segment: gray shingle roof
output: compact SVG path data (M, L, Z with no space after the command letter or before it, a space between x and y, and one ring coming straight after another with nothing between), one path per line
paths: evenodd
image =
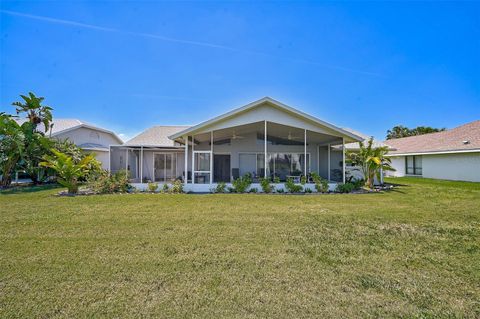
M153 126L126 142L125 145L138 146L148 146L169 147L174 146L174 141L167 137L186 129L191 126Z

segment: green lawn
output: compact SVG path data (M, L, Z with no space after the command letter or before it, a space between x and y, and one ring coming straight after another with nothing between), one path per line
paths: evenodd
M52 196L58 189L32 189L28 192L8 191L0 194L0 318L101 317L230 318L369 317L480 317L480 183L464 183L401 178L390 181L404 185L391 192L380 194L307 196L271 195L155 195L148 194L71 197Z

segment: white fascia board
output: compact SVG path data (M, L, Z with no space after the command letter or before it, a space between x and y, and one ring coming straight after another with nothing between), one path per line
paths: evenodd
M435 155L448 154L469 153L480 153L480 149L472 149L468 150L460 150L440 151L420 152L399 153L391 154L387 154L384 156L389 157L405 156L418 155Z

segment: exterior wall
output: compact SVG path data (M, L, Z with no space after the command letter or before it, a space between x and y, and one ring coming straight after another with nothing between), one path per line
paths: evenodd
M92 153L94 153L97 160L101 162L101 165L103 169L108 170L110 169L109 164L109 152L107 151L95 151Z
M93 143L103 145L107 147L110 145L118 145L119 141L115 137L110 134L104 132L82 127L63 133L56 135L55 134L55 138L61 140L68 139L77 145L88 143Z
M111 134L96 130L88 128L81 127L76 129L56 135L53 137L58 140L63 140L67 139L77 145L88 143L100 144L108 148L110 144L111 145L119 144L119 141ZM109 151L100 151L96 150L92 151L96 156L97 160L101 162L103 169L110 170L109 163Z
M480 182L480 153L459 153L455 154L446 154L422 155L422 177L440 179L466 181ZM391 157L392 161L392 166L397 170L394 172L388 172L388 176L400 177L405 176L405 156L399 156L397 157Z
M390 157L392 163L391 166L396 170L394 171L390 171L386 172L387 177L388 176L397 177L401 177L405 176L405 157L403 156L400 156L396 157Z
M430 178L453 180L465 181L480 182L480 153L464 153L462 154L452 154L432 155L422 156L422 165L423 177Z

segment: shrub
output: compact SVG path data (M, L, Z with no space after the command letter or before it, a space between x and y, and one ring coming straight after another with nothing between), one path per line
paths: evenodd
M305 185L307 183L307 179L306 176L301 176L300 181L301 185Z
M77 161L69 155L58 151L54 149L50 150L54 155L46 155L43 157L44 161L40 162L40 166L51 168L57 175L57 181L63 186L67 187L69 194L76 194L78 191L78 180L98 172L99 163L93 155L88 155Z
M179 194L184 192L183 187L184 185L182 181L178 179L176 179L173 183L172 190L171 188L172 193Z
M305 193L312 193L312 190L310 188L306 188L304 189Z
M214 190L215 193L225 193L227 190L226 183L224 182L219 182Z
M302 185L299 185L295 184L292 178L288 178L285 184L285 187L289 193L297 193L302 191L303 189Z
M124 170L111 174L106 171L102 171L98 174L92 175L88 178L86 184L89 189L93 192L98 194L119 193L127 192L130 188L127 174L125 170Z
M158 188L158 184L154 182L150 182L147 184L147 188L149 192L156 192Z
M284 193L285 192L283 188L278 188L280 189L276 189L276 192L279 193Z
M252 180L250 174L246 174L242 177L240 177L233 181L232 185L235 193L243 193L247 191L250 186L252 182Z
M342 193L348 193L352 192L355 188L355 185L352 183L347 183L349 182L342 184L338 184L336 190L337 192Z
M365 180L363 179L355 179L357 180L353 180L352 182L354 185L354 189L357 190L362 188L365 184Z
M280 178L277 176L276 175L273 179L273 182L277 184L280 183Z
M317 191L318 192L323 193L328 192L328 182L327 180L322 178L316 173L312 173L312 178L315 184L315 188Z
M260 178L260 182L262 189L264 193L271 193L273 190L273 188L271 184L270 185L270 180L266 178Z
M252 193L257 193L258 191L258 189L254 187L253 187L247 192Z
M162 189L162 193L168 193L170 190L169 185L166 183L164 183Z

